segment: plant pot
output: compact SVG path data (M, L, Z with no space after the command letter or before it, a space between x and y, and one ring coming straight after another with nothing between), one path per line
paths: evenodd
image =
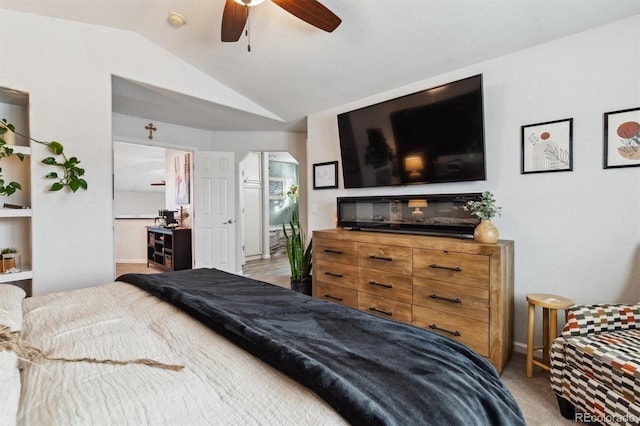
M310 296L312 295L312 280L310 276L301 280L297 280L291 279L290 283L291 289L297 292Z
M21 271L21 255L19 251L15 253L8 253L2 254L0 263L1 269L3 273L13 273Z
M498 229L494 226L490 220L483 220L476 227L474 231L474 239L481 243L496 243L499 238L499 233Z

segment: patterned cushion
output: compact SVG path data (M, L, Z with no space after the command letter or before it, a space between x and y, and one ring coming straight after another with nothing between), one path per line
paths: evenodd
M580 336L584 336L589 334L640 328L640 305L606 304L598 305L576 305L570 308L568 314L567 323L562 333L563 337Z
M632 329L608 333L592 334L588 336L566 337L562 336L554 340L551 353L551 371L550 376L552 389L559 395L572 402L578 410L597 417L598 421L604 424L618 424L621 417L625 419L621 423L633 423L640 420L640 330Z

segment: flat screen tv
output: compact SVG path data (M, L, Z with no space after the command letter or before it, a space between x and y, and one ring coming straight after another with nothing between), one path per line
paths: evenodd
M345 188L353 188L482 180L486 179L484 137L482 74L460 80L338 115L338 123L344 183Z

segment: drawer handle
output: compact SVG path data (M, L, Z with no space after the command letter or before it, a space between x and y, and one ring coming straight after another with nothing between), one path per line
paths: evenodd
M436 294L431 294L429 297L433 299L443 300L446 301L459 304L463 302L458 298L454 298L456 299L440 296L439 296Z
M330 276L338 278L342 278L343 276L344 275L338 274L337 274L330 272L324 272L324 274Z
M461 333L458 331L452 331L438 327L436 324L433 324L429 325L430 330L431 329L440 331L451 334L452 335L457 337L461 336Z
M459 267L452 267L444 266L436 264L431 264L430 267L436 269L441 269L450 270L456 272L460 272L463 270Z
M343 301L343 298L337 297L335 297L329 294L325 294L324 297L327 298L335 300L340 302Z
M389 284L377 283L379 282L373 281L369 281L370 286L371 285L378 286L390 289L393 288L393 285Z
M380 260L389 261L389 262L393 261L393 258L389 257L381 257L373 255L370 255L369 258L375 260Z
M330 249L324 249L324 252L334 254L343 254L343 251L336 250Z
M375 307L370 307L369 309L370 311L380 313L388 316L392 316L393 315L392 311L387 311L381 310Z

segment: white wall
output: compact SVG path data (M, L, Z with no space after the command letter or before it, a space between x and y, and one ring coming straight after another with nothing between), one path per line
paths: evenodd
M114 195L114 216L133 215L138 215L153 216L157 215L159 209L164 208L165 202L165 193L156 191L116 191Z
M135 33L10 11L2 10L3 21L0 27L0 40L9 41L2 44L2 63L0 67L0 86L29 92L30 133L32 137L43 140L58 139L65 147L65 151L80 158L90 190L73 195L47 192L46 179L34 179L32 192L33 220L33 294L38 294L87 286L112 281L115 274L112 196L112 137L111 78L116 75L266 116L270 113ZM45 175L49 169L33 160L33 175ZM35 158L45 158L45 147L36 146L33 151Z
M613 24L462 69L309 116L307 157L309 164L340 159L336 114L473 75L482 73L484 82L485 130L488 177L486 181L368 189L309 191L309 229L334 228L335 197L340 196L473 192L492 190L503 209L503 216L494 220L502 238L515 240L515 341L526 342L526 293L547 292L568 296L578 303L623 301L635 302L640 299L640 279L638 250L640 193L639 168L613 169L602 170L603 112L640 107L640 15ZM520 175L520 126L573 117L574 172Z

